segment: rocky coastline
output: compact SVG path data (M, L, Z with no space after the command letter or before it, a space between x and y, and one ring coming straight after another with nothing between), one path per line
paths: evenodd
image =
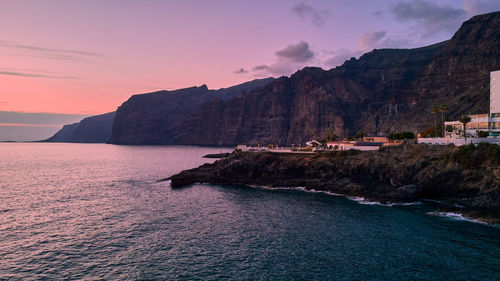
M347 196L360 197L383 203L397 203L414 202L422 200L432 200L438 202L438 211L459 213L465 216L496 224L500 223L500 147L496 145L482 144L458 147L444 146L412 145L382 148L378 151L337 151L309 154L258 153L236 151L228 156L216 161L169 177L172 188L184 187L198 182L222 185L250 185L274 188L282 187L295 188L300 187L309 190L324 191Z

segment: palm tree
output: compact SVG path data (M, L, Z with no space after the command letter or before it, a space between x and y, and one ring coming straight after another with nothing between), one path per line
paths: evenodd
M442 135L444 138L445 134L445 129L444 122L445 118L444 117L445 113L449 110L447 106L448 105L442 104L439 107L439 112L441 112L442 118L442 125L443 133Z
M326 133L328 141L332 141L333 139L334 132L333 131L331 128L328 128L326 131Z
M463 129L464 133L465 143L466 143L467 136L466 129L466 124L470 122L471 121L471 117L466 115L462 115L459 121L463 124Z
M436 119L436 113L439 112L439 107L437 106L432 106L431 111L431 112L434 116L434 137L437 137L437 127L436 122L437 124Z

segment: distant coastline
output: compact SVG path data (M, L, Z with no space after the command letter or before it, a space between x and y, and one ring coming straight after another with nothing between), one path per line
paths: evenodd
M470 145L461 147L445 146L412 145L382 149L378 151L345 151L310 154L291 154L236 152L211 164L206 164L194 169L184 171L169 178L172 188L179 188L198 182L213 184L263 186L270 188L302 188L306 191L321 191L351 197L361 197L366 200L388 204L417 202L423 199L435 200L438 212L452 212L493 224L500 224L500 147L494 145L482 144L478 146Z

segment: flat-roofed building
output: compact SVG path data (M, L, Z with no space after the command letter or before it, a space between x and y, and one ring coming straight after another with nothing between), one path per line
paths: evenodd
M490 137L496 137L500 136L500 70L490 72L490 103L489 114L478 114L470 115L471 121L466 126L466 131L468 136L473 136L478 137L478 132L483 131L488 133ZM449 121L445 122L446 136L449 137L459 138L463 136L463 124L458 121Z

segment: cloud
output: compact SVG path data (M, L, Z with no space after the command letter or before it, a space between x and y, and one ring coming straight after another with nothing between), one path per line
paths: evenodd
M289 45L283 49L276 52L275 51L276 61L270 64L266 64L258 65L252 68L253 75L257 77L261 77L271 75L288 75L297 70L304 67L308 63L315 57L315 53L311 50L308 43L304 41L297 42L299 43Z
M109 56L101 53L76 50L63 49L42 47L38 46L27 45L19 44L15 42L0 40L0 47L15 49L25 52L24 56L25 55L40 57L57 60L65 60L83 62L88 62L88 59L93 58L105 58Z
M269 66L267 65L257 65L259 66L254 66L256 67L252 68L253 71L257 71L268 70L269 68Z
M372 47L376 45L380 42L380 40L386 35L386 31L380 31L370 30L369 32L362 34L358 41L358 49L364 51L368 51L374 48Z
M25 49L30 50L46 52L59 53L63 53L80 55L98 57L107 57L106 55L99 53L95 52L91 52L76 50L60 49L54 48L50 48L34 46L18 44L17 43L3 40L0 40L0 46L5 46L15 48Z
M288 75L294 71L301 68L301 65L295 64L291 64L287 62L283 61L279 61L268 65L259 65L253 68L252 69L254 76L258 77L262 77L272 75L280 76L284 75Z
M498 11L500 10L500 1L496 0L466 0L462 2L461 8L466 12L468 17L489 12Z
M305 20L311 20L311 22L315 25L320 26L325 24L327 20L331 17L332 13L328 10L326 9L320 10L304 2L302 2L292 7L292 12L294 13L302 19Z
M392 48L411 47L414 42L407 38L397 37L393 37L387 36L387 32L383 30L381 31L375 31L373 29L361 35L358 41L358 50L366 52L372 50L376 48Z
M412 0L409 2L399 2L392 6L391 11L395 18L401 22L416 21L418 29L422 30L423 37L428 37L436 33L445 32L454 32L466 18L467 14L465 10L459 7L454 7L450 5L440 4L425 0Z
M348 60L353 57L359 57L362 53L362 52L358 50L340 49L339 50L332 52L328 52L330 53L330 57L323 63L326 67L334 67L340 65L341 65L347 60Z
M292 44L281 50L276 52L276 56L285 60L288 60L292 62L296 62L299 63L307 61L314 57L314 53L310 50L308 43L303 41L301 41L296 44Z
M363 34L362 34L358 40L358 45L356 50L345 49L341 49L334 51L324 51L322 58L328 57L322 64L326 67L333 67L344 64L343 63L353 57L357 57L361 56L365 52L370 51L374 49L389 48L406 48L411 47L416 43L411 40L406 38L400 37L396 37L388 36L385 30L378 31L374 30L371 30Z
M249 72L249 71L242 67L242 68L239 69L233 72L236 74L245 74Z
M44 74L28 73L17 72L5 71L0 71L0 75L14 76L27 77L45 78L60 79L80 79L79 77L69 76L49 75Z
M6 126L6 124L13 124L20 125L18 124L29 125L55 125L62 126L63 124L67 124L77 122L88 116L89 115L70 114L48 113L30 113L20 112L4 111L0 111L0 122Z

